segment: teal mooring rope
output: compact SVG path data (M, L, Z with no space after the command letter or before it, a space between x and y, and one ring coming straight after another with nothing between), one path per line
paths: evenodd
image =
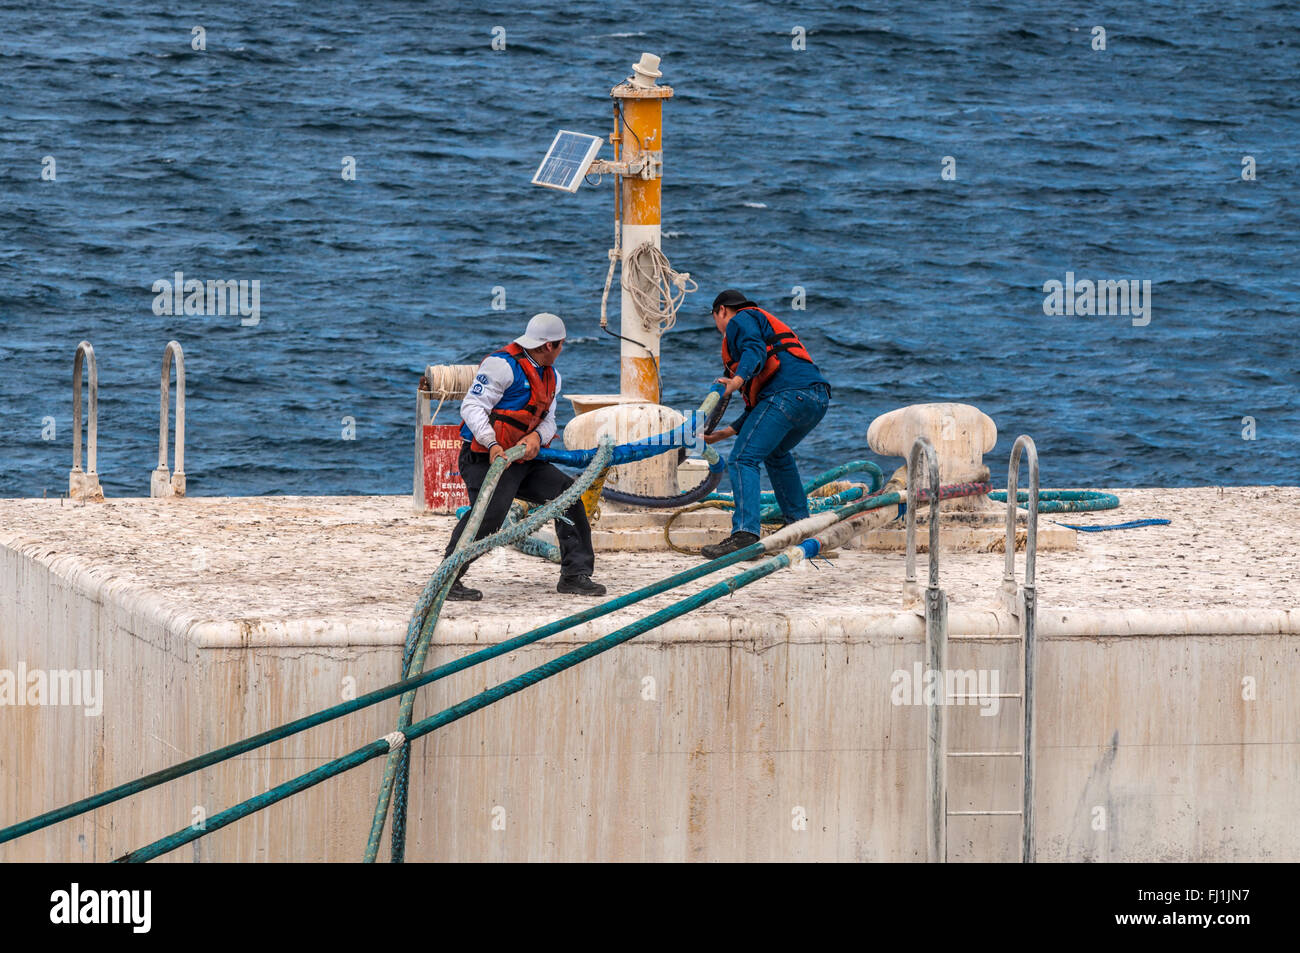
M401 747L441 727L646 632L789 565L791 558L788 550L762 562L757 566L712 586L616 631L476 695L465 701L401 730L405 742ZM143 862L153 859L292 795L391 751L387 740L379 739L327 764L209 817L205 826L197 830L190 826L121 857L117 862ZM901 499L896 492L855 503L836 514L845 519L869 509L897 504ZM817 546L804 542L805 552L815 552ZM729 555L740 558L747 549ZM761 542L749 548L763 549Z
M1038 513L1076 512L1104 510L1117 508L1120 504L1117 496L1099 491L1079 490L1040 490L1038 494ZM1005 489L988 493L989 499L1004 503L1007 498ZM1020 490L1017 493L1017 503L1028 503L1028 491Z
M145 777L0 831L1 843L231 757L394 696L558 632L765 552L763 542L688 570L497 645L476 652L417 677L413 677ZM404 739L412 740L547 677L790 564L790 549L746 572L668 607L616 632L472 698L431 718L401 730ZM119 860L145 861L168 851L392 750L386 737L213 816L201 831L188 828L131 853ZM417 616L427 608L435 614L429 629L436 623L436 608L428 598L430 590L437 595L436 580L443 570L450 571L489 548L511 542L522 532L530 531L531 519L517 527L502 531L454 554L430 580L417 606ZM901 503L897 492L864 500L835 510L835 519L840 522L866 510ZM814 536L799 545L807 558L815 554L819 547ZM422 636L429 619L427 613L419 625ZM967 487L952 487L956 495L965 495Z

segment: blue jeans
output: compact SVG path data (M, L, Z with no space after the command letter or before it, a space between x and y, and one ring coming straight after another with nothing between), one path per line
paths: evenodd
M823 418L829 405L829 392L823 385L817 384L807 388L780 391L768 397L761 397L744 422L728 460L728 468L736 504L732 526L733 532L760 533L761 499L759 465L765 463L777 504L788 521L794 521L809 516L807 501L792 450Z

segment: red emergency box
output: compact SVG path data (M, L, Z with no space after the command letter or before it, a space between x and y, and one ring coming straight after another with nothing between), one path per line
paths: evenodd
M422 426L422 467L424 508L432 512L441 514L454 513L457 507L468 505L469 501L465 486L459 474L458 456L462 443L459 426L452 424L427 424Z

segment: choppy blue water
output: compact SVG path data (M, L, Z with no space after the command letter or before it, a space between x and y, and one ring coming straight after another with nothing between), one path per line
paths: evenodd
M99 470L109 495L145 495L157 455L158 364L169 337L184 344L189 383L186 466L191 494L409 492L415 381L425 364L472 362L518 333L531 312L557 311L571 328L560 370L574 393L617 389L618 345L596 331L612 218L610 180L569 197L528 185L555 128L610 132L610 90L644 49L659 54L676 96L665 108L664 250L701 285L664 343L665 402L691 408L717 373L718 338L705 313L718 289L737 286L793 323L836 388L831 413L799 451L806 472L861 453L869 420L901 404L945 399L977 404L999 424L995 479L1018 432L1037 438L1045 486L1296 482L1300 469L1300 218L1295 197L1300 149L1300 15L1292 2L1226 5L1178 0L1047 9L1037 3L740 4L716 10L601 0L525 12L478 13L462 3L205 4L199 13L126 3L0 4L0 496L65 491L71 452L71 360L78 339L95 344L100 380ZM179 270L191 278L260 280L260 324L244 328L237 317L155 316L153 283ZM1070 271L1080 278L1151 281L1151 323L1136 328L1128 317L1045 316L1043 284ZM807 311L790 310L792 287L806 288ZM205 27L207 51L191 50L192 26ZM1254 156L1258 179L1242 181L1242 156ZM340 176L343 155L356 157L356 181ZM941 179L942 157L955 157L957 180ZM1107 50L1092 50L1094 25L1105 26ZM506 288L506 311L492 310L493 287ZM56 181L41 180L45 155L55 157ZM496 26L505 27L505 51L490 48ZM806 29L806 50L792 49L794 27ZM355 440L343 440L343 417L355 418Z

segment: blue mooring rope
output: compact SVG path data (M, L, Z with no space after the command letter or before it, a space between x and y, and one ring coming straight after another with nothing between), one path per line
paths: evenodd
M1169 525L1171 521L1163 518L1147 518L1115 524L1103 525L1078 525L1062 523L1058 521L1051 521L1058 525L1078 531L1095 532L1130 529L1158 525Z

